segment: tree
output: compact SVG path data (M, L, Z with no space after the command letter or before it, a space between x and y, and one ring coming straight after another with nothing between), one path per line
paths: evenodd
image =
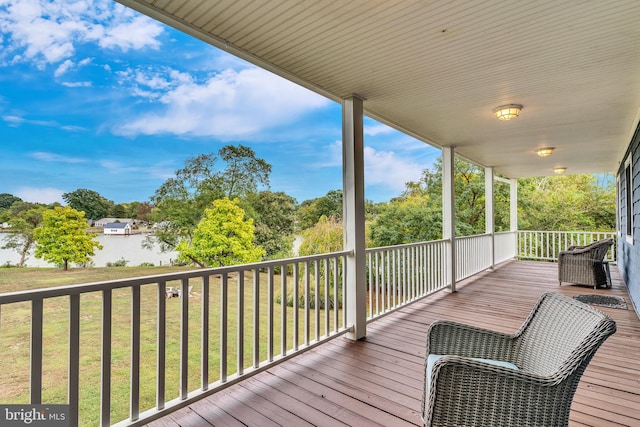
M43 212L43 224L34 230L34 236L37 243L36 247L35 256L57 265L61 265L64 271L68 270L68 262L82 263L90 261L90 257L95 255L95 249L102 249L101 245L93 239L98 234L86 234L87 225L84 212L78 211L68 206L51 209Z
M342 220L331 217L322 216L315 225L301 232L302 241L299 250L299 255L304 256L334 252L343 250L344 246L343 241L343 225Z
M342 219L343 212L343 194L342 190L331 190L323 197L307 200L301 203L298 214L299 226L303 230L316 225L321 217L332 218L338 220Z
M110 201L94 191L86 189L78 189L72 192L62 194L62 196L69 206L74 209L85 213L86 218L95 220L108 217L114 206L114 202Z
M532 230L579 231L583 230L598 231L610 231L615 229L615 180L611 174L598 175L574 174L563 176L543 177L520 179L518 183L518 189L519 229Z
M153 206L148 202L143 202L135 205L135 212L130 217L135 218L141 221L148 222L150 219L150 213L152 212ZM138 202L133 202L136 203Z
M122 204L115 204L112 208L110 212L110 216L116 218L126 218L130 217L127 212L126 207Z
M7 234L6 242L2 249L15 249L20 255L19 267L23 267L35 243L34 231L43 222L43 213L47 208L43 205L19 201L14 203L8 211L11 233Z
M179 253L179 259L195 263L201 267L213 267L260 261L265 252L262 248L254 244L254 228L252 219L245 219L245 211L240 207L237 199L231 201L227 197L214 201L212 208L205 209L204 215L194 232L191 241L184 239L177 245L176 249Z
M242 145L234 146L230 145L224 147L219 150L219 154L221 159L226 162L227 166L223 174L219 176L222 187L226 192L225 194L228 198L245 196L251 193L256 193L260 184L261 185L269 186L269 175L271 172L271 165L262 159L256 157L254 151L250 148Z
M373 246L377 247L384 246L389 246L407 243L434 240L441 238L442 234L442 226L441 203L432 202L429 195L412 195L393 200L383 209L370 226L368 234Z
M420 181L407 183L405 190L400 197L394 199L380 211L371 225L369 234L374 246L394 245L442 238L442 162L439 158L435 163L433 169L424 169ZM485 205L484 170L475 165L458 158L454 162L454 187L456 202L456 236L480 234L485 232ZM508 208L506 212L498 211L508 205L509 190L504 186L494 186L494 195L496 211L495 220L495 230L505 230L509 228Z
M9 208L16 202L22 202L22 199L19 198L8 193L0 193L0 222L4 222L8 220L10 216L8 212Z
M13 203L23 201L19 197L12 195L8 193L0 193L0 211L8 209L13 205Z
M150 215L152 220L163 225L147 242L147 246L157 241L163 250L173 250L180 240L191 239L193 232L201 218L205 209L209 207L213 201L224 197L235 198L244 198L249 194L255 192L261 184L268 187L269 182L268 177L272 167L263 160L256 157L254 152L250 147L240 146L225 146L218 151L220 157L226 163L226 167L220 169L217 164L219 157L211 153L203 154L187 159L184 167L176 172L175 176L164 182L151 199L154 209Z
M249 217L253 218L255 226L255 243L264 248L268 259L284 258L291 256L294 238L294 228L296 216L296 203L294 198L282 192L261 191L263 192L248 195L243 205L247 205L246 212Z

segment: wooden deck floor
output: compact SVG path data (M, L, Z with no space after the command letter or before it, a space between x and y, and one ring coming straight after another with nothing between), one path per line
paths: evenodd
M507 332L517 329L541 293L551 290L570 296L582 294L601 294L623 296L629 305L628 310L597 307L617 320L618 330L599 350L584 374L573 402L570 426L640 426L640 321L631 307L629 298L616 267L612 268L614 288L593 290L589 287L565 285L558 287L556 264L550 263L513 261L502 265L495 271L484 273L460 284L457 293L442 292L369 324L367 340L353 342L341 337L154 422L151 426L303 426L307 425L326 426L406 426L421 425L419 413L426 331L429 324L437 319L449 319Z

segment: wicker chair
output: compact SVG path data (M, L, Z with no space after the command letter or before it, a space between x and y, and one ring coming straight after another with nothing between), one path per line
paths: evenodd
M608 268L608 264L603 260L606 254L613 243L613 239L609 238L595 242L586 246L572 246L559 254L558 271L560 285L564 282L594 286L594 289L601 285L610 286L610 274Z
M431 366L425 361L425 385L422 403L422 415L425 426L568 426L571 402L583 371L603 341L616 330L616 324L611 318L587 305L570 298L553 293L545 293L539 300L519 330L511 335L445 321L434 322L429 328L427 342L427 355L435 355L436 360Z

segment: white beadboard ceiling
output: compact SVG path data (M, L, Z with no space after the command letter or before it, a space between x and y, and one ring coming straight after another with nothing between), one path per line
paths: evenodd
M566 166L568 174L616 171L640 117L640 0L426 0L420 1L342 0L121 0L126 5L337 101L354 93L364 98L365 114L435 146L455 146L457 153L510 178L551 175L555 166ZM498 121L492 112L496 106L509 103L524 104L520 118L507 122ZM538 158L534 150L547 145L557 148L549 158Z

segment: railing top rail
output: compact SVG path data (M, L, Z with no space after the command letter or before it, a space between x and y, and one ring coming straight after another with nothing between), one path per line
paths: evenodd
M473 239L475 238L490 237L491 235L492 234L484 233L483 234L479 234L467 236L457 236L456 239L457 240Z
M5 304L72 295L144 285L209 276L281 266L285 265L339 257L351 254L351 250L316 255L306 256L254 263L203 269L130 278L55 287L12 292L0 294L0 305Z
M439 239L441 240L436 240L417 242L407 244L386 246L372 248L368 248L364 251L367 253L380 251L385 250L401 249L405 248L421 246L428 244L430 245L449 241L449 239Z

